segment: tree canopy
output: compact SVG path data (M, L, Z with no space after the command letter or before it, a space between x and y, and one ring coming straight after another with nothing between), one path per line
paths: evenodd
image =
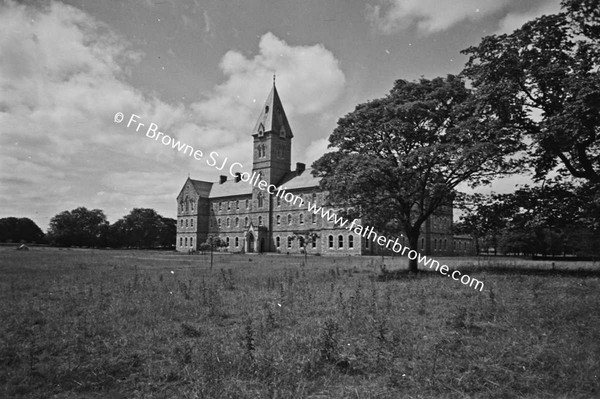
M103 245L103 241L107 231L109 224L103 211L98 209L89 210L83 206L70 211L64 211L54 216L49 223L48 236L51 243L58 246L73 246L94 247Z
M477 114L482 118L499 123L503 128L503 133L516 139L529 141L533 144L527 152L528 160L536 173L536 178L541 179L559 165L563 173L595 183L600 183L600 19L597 1L583 0L572 0L563 2L563 11L557 14L543 16L528 22L510 34L486 36L479 45L462 51L470 56L462 74L470 79L477 95Z
M22 242L29 243L41 243L45 241L45 236L42 230L29 218L23 218L9 217L0 219L0 242L9 242L18 243Z
M349 217L362 217L366 223L383 233L407 235L411 247L416 249L422 224L441 206L451 205L457 185L466 181L476 185L511 169L512 163L505 157L520 145L509 136L500 134L493 124L483 124L472 116L474 104L472 94L459 77L449 75L445 78L423 79L416 82L398 80L387 96L358 105L354 111L340 119L336 128L329 138L329 145L334 151L326 154L313 164L314 173L321 178L321 187L328 191L331 205L347 208ZM415 260L411 265L411 271L418 268Z

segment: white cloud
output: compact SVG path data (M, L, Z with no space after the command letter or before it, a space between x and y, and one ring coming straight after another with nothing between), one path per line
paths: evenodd
M416 25L420 32L428 34L443 31L461 22L469 20L473 21L498 14L507 13L500 21L500 31L509 32L519 27L527 21L543 14L553 13L559 11L560 0L546 0L535 6L532 10L522 11L507 11L510 7L514 8L520 4L515 0L468 0L454 1L424 0L376 0L376 4L367 4L367 18L378 31L385 34L393 33Z
M127 83L127 72L143 59L143 55L105 25L76 8L55 1L38 8L5 1L0 4L0 143L0 199L3 204L1 216L32 216L44 230L51 215L76 206L100 207L114 221L134 206L154 207L160 214L174 214L174 200L188 171L196 178L216 177L213 169L145 137L143 133L114 123L113 115L120 110L128 117L132 113L142 116L143 122L156 122L161 130L207 152L215 150L235 161L250 161L250 130L268 92L272 71L277 70L279 90L289 115L317 112L331 104L343 90L345 79L333 54L321 45L291 46L269 33L261 38L258 53L250 58L231 50L223 58L220 65L226 77L225 81L206 94L206 98L187 108L180 104L168 104L153 94L147 94Z
M433 33L445 30L462 21L479 19L495 13L504 8L512 0L472 0L450 1L428 0L379 0L377 4L367 4L367 17L374 27L383 33L389 34L409 27L415 23L420 32Z
M519 28L528 21L532 20L542 15L554 14L560 11L560 0L549 0L539 5L539 7L529 11L520 13L518 12L513 12L508 14L500 21L499 26L498 33L510 33Z

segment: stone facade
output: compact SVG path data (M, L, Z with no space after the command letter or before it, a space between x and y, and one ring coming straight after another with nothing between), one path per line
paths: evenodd
M332 222L308 210L308 203L324 204L326 193L319 188L319 181L303 163L297 163L295 170L291 170L291 146L293 135L277 91L274 84L252 133L253 141L253 170L261 179L303 199L303 205L293 204L241 180L239 175L232 179L222 175L217 183L188 179L177 197L178 210L177 238L176 249L185 252L197 249L210 235L218 236L229 244L224 251L249 253L257 252L301 253L305 251L310 253L346 255L379 254L383 252L378 245L346 229L341 229ZM452 235L452 204L444 207L427 221L423 228L420 251L432 255L451 255L455 246ZM301 237L309 235L314 238L306 241ZM405 244L401 236L400 242Z

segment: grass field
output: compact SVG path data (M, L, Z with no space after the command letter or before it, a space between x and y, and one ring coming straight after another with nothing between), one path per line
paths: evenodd
M41 247L25 252L0 247L0 398L510 398L600 398L600 279L595 275L560 274L555 272L528 274L485 270L492 266L549 268L551 262L536 263L508 260L449 259L447 263L457 268L472 268L471 276L486 282L483 293L433 273L378 282L382 258L363 257L343 258L309 257L306 266L302 257L217 255L213 271L209 270L208 257L146 251L61 250ZM406 267L401 259L384 259L387 269ZM593 267L589 265L557 264L557 268Z

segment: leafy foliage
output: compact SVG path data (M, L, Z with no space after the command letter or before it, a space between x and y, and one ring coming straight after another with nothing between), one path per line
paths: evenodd
M48 231L48 236L51 243L58 246L71 246L94 247L100 246L104 244L109 224L103 211L98 209L90 210L84 207L80 207L70 211L64 211L56 215L51 219Z
M45 241L45 236L42 230L29 218L23 218L9 217L0 219L0 242L11 242L18 243L22 242L31 243L41 243Z
M455 189L460 183L468 182L474 185L487 182L493 177L510 171L514 163L505 159L521 144L508 136L499 134L496 126L483 124L472 116L474 107L472 94L459 77L449 75L445 78L423 79L415 83L399 79L386 97L358 105L354 111L339 120L337 127L329 138L329 147L335 150L326 154L314 163L315 174L321 178L322 187L329 192L329 200L332 204L345 207L349 217L362 217L368 224L385 233L396 234L405 231L411 247L416 249L422 224L430 215L443 206L450 206L456 194ZM416 261L410 265L416 271Z
M503 126L502 133L519 140L530 140L533 144L527 152L529 162L535 168L536 178L541 179L556 167L560 165L562 173L593 182L600 182L600 59L598 1L572 0L563 3L564 12L553 15L546 15L529 22L509 35L494 35L483 38L480 44L462 51L470 57L462 74L471 79L477 95L477 114L481 118Z

